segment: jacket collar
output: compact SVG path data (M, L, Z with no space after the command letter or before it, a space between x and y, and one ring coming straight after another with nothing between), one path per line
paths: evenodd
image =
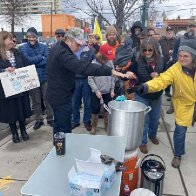
M74 54L73 52L67 44L63 41L61 41L60 44L62 47L68 49L66 50L70 50L68 51Z

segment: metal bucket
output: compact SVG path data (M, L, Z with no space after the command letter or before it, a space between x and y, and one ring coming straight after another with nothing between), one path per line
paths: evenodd
M149 105L148 108L145 104L135 101L127 100L122 102L118 101L110 101L108 104L108 108L105 104L104 107L109 113L108 128L108 135L111 136L124 136L126 139L126 150L135 150L142 142L144 124L144 120L145 116L151 109Z

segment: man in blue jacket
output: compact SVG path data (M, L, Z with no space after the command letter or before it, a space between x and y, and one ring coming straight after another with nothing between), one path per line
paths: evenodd
M45 99L47 85L46 70L47 61L48 57L48 51L47 46L43 44L38 42L38 35L37 30L33 27L32 27L27 30L27 36L28 42L21 46L20 49L22 53L25 57L27 60L29 65L35 64L33 65L35 65L38 76L40 83L40 87L33 89L30 91L30 95L32 99L32 106L34 110L35 118L36 122L33 128L36 130L40 128L44 123L43 122L42 112L41 101L41 96L42 96L46 106L47 122L49 125L53 127L53 111L46 98Z

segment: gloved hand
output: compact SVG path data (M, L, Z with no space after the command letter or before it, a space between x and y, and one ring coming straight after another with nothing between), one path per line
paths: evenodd
M135 86L131 88L127 89L127 93L130 94L135 92L140 95L142 95L144 92L144 86L142 83L141 85Z

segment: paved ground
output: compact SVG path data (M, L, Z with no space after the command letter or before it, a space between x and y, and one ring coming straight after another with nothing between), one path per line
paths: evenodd
M47 155L53 146L51 141L52 135L52 129L45 124L40 130L36 131L32 130L33 122L28 125L28 132L30 136L30 140L27 142L22 142L18 144L13 144L10 135L0 141L0 196L3 194L3 196L20 196L20 189L29 178L41 162ZM169 103L163 95L162 117L160 121L160 126L158 136L160 139L160 145L156 146L149 142L148 146L149 152L160 155L164 160L166 164L166 171L163 194L165 196L196 196L196 168L195 164L196 160L195 152L196 146L196 129L192 128L188 129L186 141L186 155L182 159L182 164L180 169L175 169L170 166L173 155L172 148L172 139L174 127L174 119L173 115L166 114L166 109L167 111ZM84 134L90 134L84 129L83 125L73 131L75 133ZM99 129L97 134L105 134L103 127L103 122L101 119L99 122ZM8 180L3 179L7 176ZM143 157L142 153L140 156Z

